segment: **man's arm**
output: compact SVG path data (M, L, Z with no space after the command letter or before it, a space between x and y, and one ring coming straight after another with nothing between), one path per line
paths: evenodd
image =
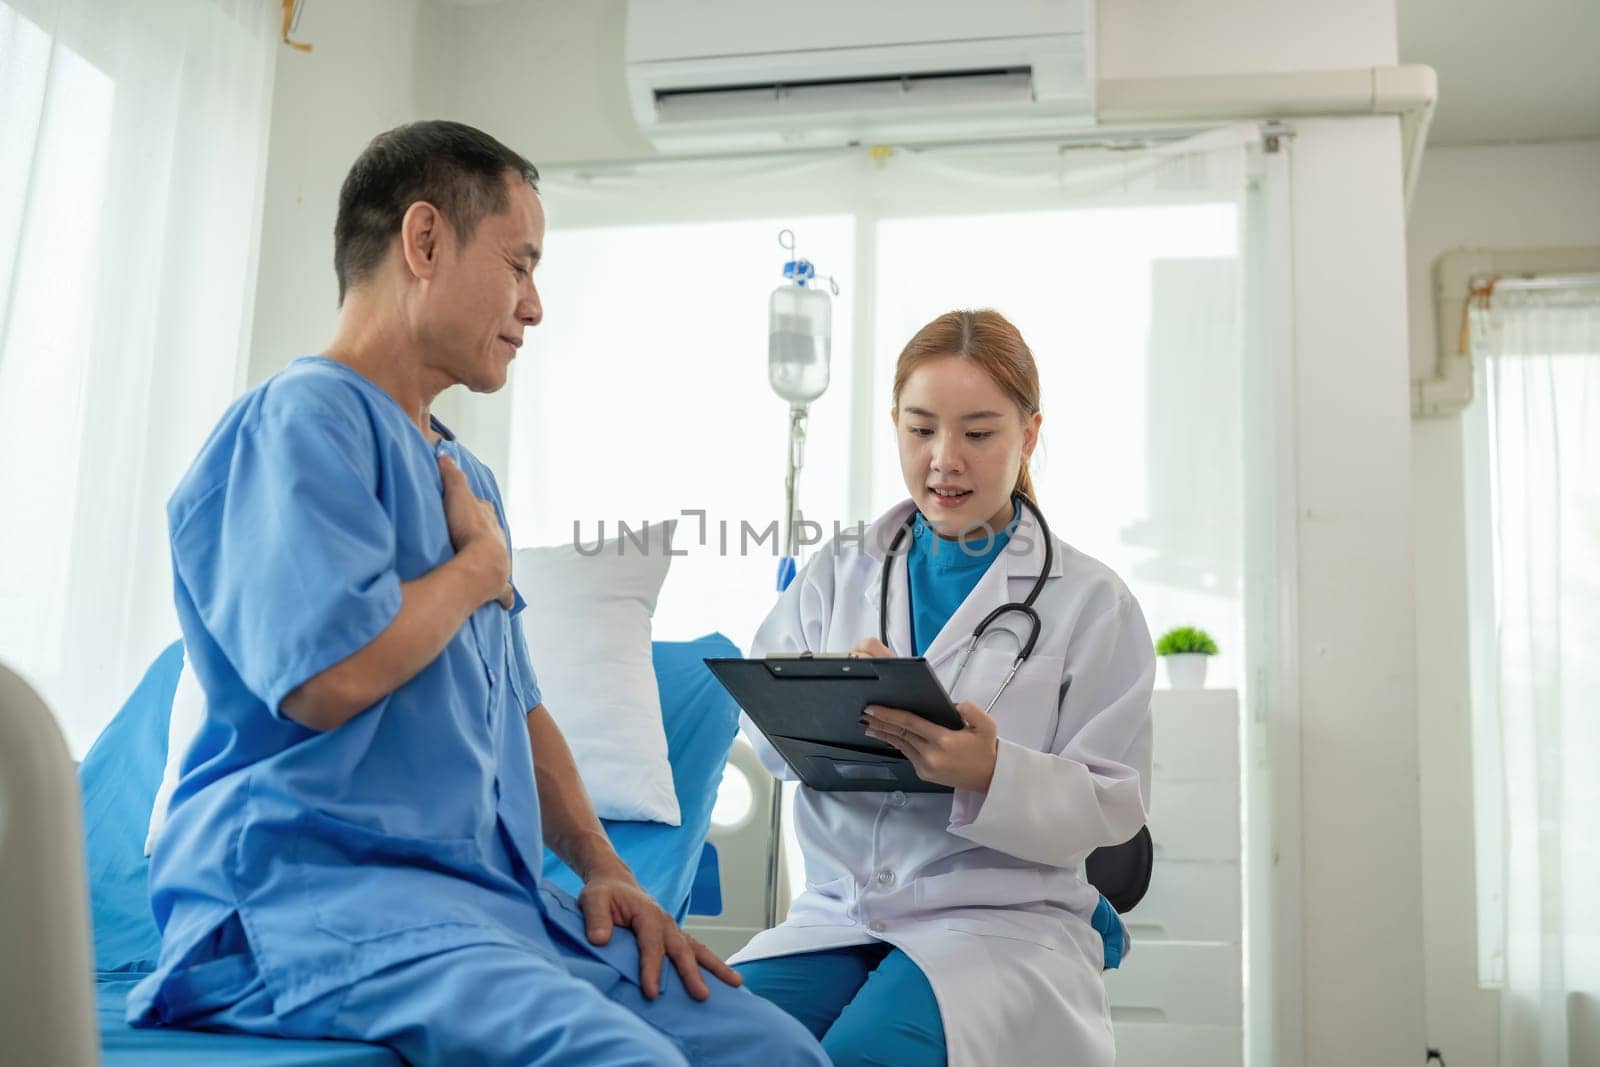
M547 845L585 882L601 877L635 881L633 873L616 852L596 815L564 736L544 705L540 704L527 714L527 727L533 754L544 836Z
M552 850L586 882L579 899L590 942L606 945L616 924L631 928L639 947L642 992L651 1000L660 993L663 961L669 957L691 997L705 1001L710 995L701 967L729 985L742 985L742 977L702 944L682 931L667 912L639 884L634 875L613 848L594 810L562 733L542 703L527 714L527 726L533 753L545 840Z
M493 506L475 497L461 470L449 459L440 459L445 512L456 555L423 577L401 585L402 607L387 627L369 644L298 686L280 702L283 715L309 728L321 731L334 729L404 685L440 654L476 609L497 597L508 610L512 605L509 549Z

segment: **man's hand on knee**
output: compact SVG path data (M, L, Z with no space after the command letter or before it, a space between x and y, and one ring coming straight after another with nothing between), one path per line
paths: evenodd
M640 984L646 998L653 999L660 994L663 960L670 958L689 994L697 1000L709 999L711 992L701 972L702 967L729 986L742 985L742 977L708 948L681 930L660 905L635 880L618 877L598 877L588 882L579 897L589 941L601 946L609 942L614 926L621 925L633 930L639 948L640 962Z

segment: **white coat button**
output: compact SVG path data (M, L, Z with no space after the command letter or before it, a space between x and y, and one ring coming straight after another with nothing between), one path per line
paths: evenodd
M880 920L875 920L869 924L869 929L875 933L882 933L886 928L885 923Z
M886 869L878 872L876 876L876 880L880 885L887 886L892 885L895 879L894 873Z
M904 792L896 790L890 795L890 802L893 807L904 807L907 802L907 798Z

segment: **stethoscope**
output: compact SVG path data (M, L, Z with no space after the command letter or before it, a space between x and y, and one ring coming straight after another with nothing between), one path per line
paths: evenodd
M949 692L954 692L963 674L969 658L990 626L999 618L1010 613L1020 613L1029 620L1029 635L1021 647L1008 673L984 710L986 714L991 711L1018 671L1031 654L1040 634L1042 620L1033 606L1041 593L1053 565L1053 539L1045 519L1035 503L1019 491L1013 497L1028 508L1037 523L1045 545L1044 564L1031 590L1023 601L1006 603L989 613L975 628L966 645L949 688ZM892 563L899 548L914 526L917 512L914 508L889 545L882 572L880 595L880 641L888 646L888 602Z

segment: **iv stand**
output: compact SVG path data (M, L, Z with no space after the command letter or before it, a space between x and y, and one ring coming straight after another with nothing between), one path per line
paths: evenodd
M791 405L790 414L790 435L787 472L785 481L786 497L786 519L785 556L795 559L799 557L798 529L801 518L798 502L798 486L800 473L804 462L804 450L808 418L808 405Z
M787 465L785 481L785 527L783 539L784 558L780 562L777 584L780 593L796 578L799 553L799 531L802 518L798 500L799 477L804 463L804 450L808 419L808 404L791 403ZM766 927L770 929L778 923L778 901L782 851L783 782L775 776L772 783L769 849L766 876ZM815 274L806 260L796 260L786 266L785 273L788 277L792 267L801 285ZM795 247L793 231L783 229L779 236L779 245L792 255ZM831 276L827 279L834 294L838 294L838 286Z
M790 407L790 433L785 488L786 500L784 552L787 561L797 560L799 555L798 533L801 515L798 503L799 476L804 462L804 449L808 418L808 405L795 404ZM766 880L766 928L770 929L778 923L778 902L782 849L782 812L783 804L782 781L775 776L772 783L770 832ZM780 591L794 575L784 567L780 569L779 587Z

